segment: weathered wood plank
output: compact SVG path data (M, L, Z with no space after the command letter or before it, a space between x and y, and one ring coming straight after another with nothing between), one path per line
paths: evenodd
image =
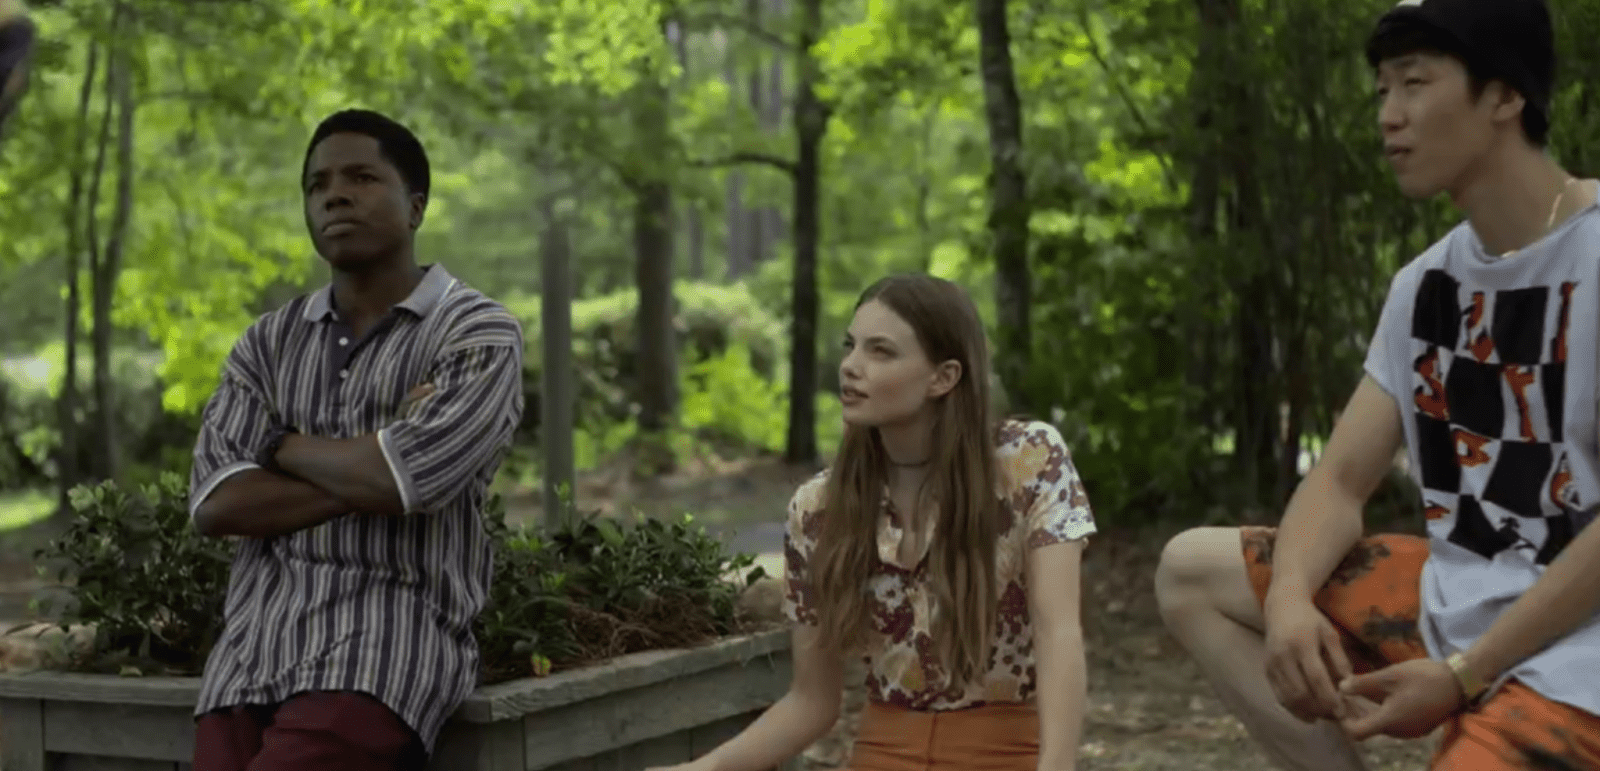
M696 727L691 732L691 751L696 758L708 753L735 736L762 713L758 711L730 717Z
M597 762L592 758L585 758L576 760L564 762L555 766L541 767L528 766L529 770L538 769L538 771L597 771Z
M674 733L641 742L600 754L594 758L594 771L640 771L647 768L672 766L692 759L690 736L688 730Z
M0 673L0 698L27 698L116 704L193 707L197 703L200 685L199 678L175 677L114 677L105 675L34 670L33 671Z
M452 719L479 724L518 718L528 713L557 708L597 695L669 680L732 662L771 656L788 658L789 631L775 630L723 640L700 648L654 651L628 655L590 667L558 673L547 678L528 678L476 689ZM198 700L200 678L170 677L111 677L103 675L46 671L0 673L0 698L39 699L153 706L193 706Z
M454 722L447 725L442 732L428 766L429 771L526 771L525 756L524 728L521 721L504 721L499 723L485 724Z
M193 758L195 727L191 711L188 707L156 707L86 702L46 701L44 712L44 744L47 751L56 753L156 760L172 763L189 761Z
M429 769L433 771L526 771L535 767L557 771L600 771L625 765L634 768L687 761L735 733L786 689L790 671L788 631L778 630L724 640L701 648L640 653L581 669L479 689L452 718ZM0 767L5 771L190 771L195 729L191 710L199 695L199 678L123 678L88 674L35 671L0 673Z
M772 657L788 660L789 630L775 630L724 640L701 648L644 652L622 657L590 667L562 672L543 678L529 678L481 688L457 711L454 718L470 722L490 722L514 718L561 707L593 697L670 680L714 668L730 662L742 662Z
M172 762L87 755L54 756L51 766L51 771L175 771L178 765Z
M569 760L597 755L604 752L765 708L775 701L788 687L790 663L785 659L764 658L742 663L730 663L697 675L596 696L558 710L529 713L524 719L527 767L540 768Z
M4 771L46 771L46 760L44 746L44 709L42 701L35 699L0 699L0 768Z
M759 717L764 710L758 710L728 718L694 728L691 732L692 754L694 758L702 757L741 732ZM778 766L776 771L800 771L802 767L802 758L797 755L785 761Z

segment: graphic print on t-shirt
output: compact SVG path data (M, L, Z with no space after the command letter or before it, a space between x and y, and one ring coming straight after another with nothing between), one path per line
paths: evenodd
M1424 272L1413 307L1411 336L1424 345L1414 362L1413 400L1417 447L1426 516L1432 521L1456 513L1448 540L1488 559L1511 549L1521 552L1538 564L1549 564L1574 537L1581 508L1562 436L1562 413L1565 402L1568 320L1575 282L1463 294L1460 284L1443 269Z

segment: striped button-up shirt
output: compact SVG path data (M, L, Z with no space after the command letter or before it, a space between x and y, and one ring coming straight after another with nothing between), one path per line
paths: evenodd
M360 339L334 309L329 288L297 299L258 320L242 336L226 361L218 389L204 410L191 481L190 514L225 478L250 468L271 427L279 424L306 435L336 439L376 434L392 471L407 513L398 517L346 516L283 537L240 539L227 592L224 631L207 661L196 715L233 705L278 703L301 691L359 691L376 697L414 729L430 753L441 725L476 685L479 660L471 625L485 601L492 570L491 547L480 518L488 487L522 414L521 369L523 342L519 323L504 307L453 279L442 266L433 265L414 292ZM432 383L435 392L399 416L397 410L414 386Z

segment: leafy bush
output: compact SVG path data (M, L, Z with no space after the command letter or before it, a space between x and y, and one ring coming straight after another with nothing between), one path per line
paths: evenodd
M198 673L222 628L222 610L233 550L231 542L201 537L190 524L187 505L187 480L169 472L135 494L110 482L72 489L69 500L76 516L61 537L37 553L45 571L53 570L71 596L70 606L59 609L62 623L95 625L93 651L68 663L74 668L101 671L136 670L177 674Z
M49 459L60 439L53 429L54 407L48 397L26 391L18 382L15 375L0 366L0 491L46 486L51 478Z
M487 683L542 673L633 652L695 645L745 629L735 606L743 588L763 575L751 555L734 555L688 516L672 522L641 518L625 525L592 516L574 517L570 525L549 529L513 526L498 495L487 505L483 523L495 546L494 576L487 605L475 624ZM71 491L76 517L61 537L36 555L65 589L69 602L52 610L61 626L90 625L96 628L92 646L57 664L79 671L178 674L198 674L220 632L232 550L231 542L199 536L188 521L186 480L170 472L135 493L110 482Z
M496 543L495 579L476 630L483 656L485 683L575 666L633 652L691 646L734 633L744 628L735 607L742 589L765 575L749 554L729 555L724 544L695 524L689 514L672 522L640 516L627 525L593 515L573 517L571 523L548 529L510 526L497 496L485 512L485 525Z
M787 426L787 386L764 377L754 368L749 350L741 344L734 344L722 353L698 362L684 371L680 417L683 427L700 434L703 438L727 444L739 449L777 452L783 448Z
M64 351L58 343L42 350L37 356L12 358L0 362L0 455L0 490L49 486L58 476L58 456L61 444L56 401L61 388ZM114 427L120 456L131 470L139 470L139 481L154 481L161 471L174 468L156 461L187 454L198 427L198 416L166 412L162 407L163 385L156 376L160 353L129 348L113 350L112 363ZM78 419L87 432L95 425L88 390L92 373L92 355L83 352L79 357L80 387L85 389ZM87 466L91 442L82 441L79 448L81 466Z
M603 296L575 301L572 310L574 373L576 396L576 421L579 429L602 429L631 419L635 411L636 362L634 322L637 308L637 291L631 289ZM784 382L786 341L782 321L761 307L754 296L741 285L723 286L679 282L674 288L676 329L680 342L680 369L685 371L738 345L748 351L751 369L769 381ZM508 308L522 320L527 346L523 379L526 407L520 432L526 441L537 441L542 383L541 303L538 296L507 301Z

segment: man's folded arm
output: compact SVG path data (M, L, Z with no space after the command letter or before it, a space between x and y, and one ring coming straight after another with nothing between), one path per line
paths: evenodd
M368 513L396 515L435 511L451 500L469 481L506 452L522 413L520 338L509 333L489 336L491 340L445 352L429 373L432 394L420 400L414 409L376 434L346 439L329 439L298 435L289 437L276 457L284 469Z
M276 421L265 398L263 385L251 368L252 336L249 331L230 356L218 388L203 410L201 430L195 446L190 489L190 514L197 530L206 536L270 537L292 533L350 513L353 507L308 482L261 468L256 457Z

